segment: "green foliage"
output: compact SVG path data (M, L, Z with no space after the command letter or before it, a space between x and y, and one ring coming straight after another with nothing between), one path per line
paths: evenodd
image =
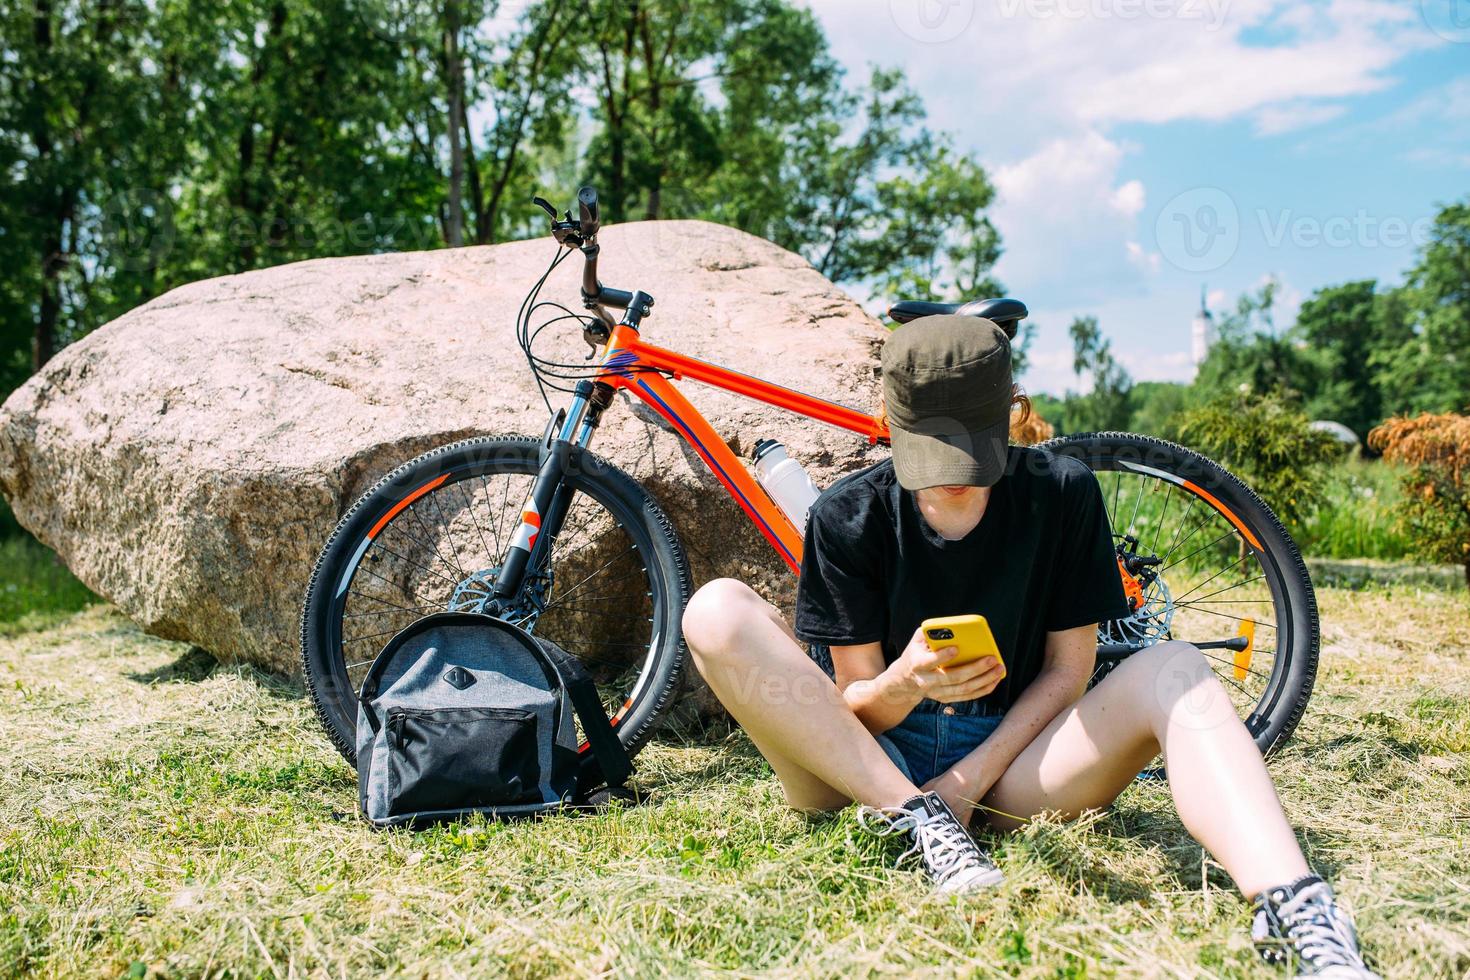
M1309 383L1304 384L1305 409L1310 418L1340 421L1364 440L1371 428L1383 418L1383 400L1370 363L1373 351L1401 344L1405 338L1395 319L1385 316L1385 305L1377 294L1375 281L1365 280L1321 289L1302 305L1292 334L1302 342L1313 371Z
M1062 425L1066 415L1066 400L1043 392L1030 394L1033 412L1049 423L1058 434L1063 434L1067 431Z
M1091 375L1091 389L1086 395L1068 394L1064 404L1061 430L1067 432L1101 431L1120 430L1126 428L1132 415L1132 379L1112 354L1110 341L1104 338L1095 317L1079 317L1068 327L1074 350L1073 370L1078 376Z
M1373 351L1372 362L1386 413L1403 414L1418 412L1444 413L1470 411L1470 201L1445 206L1436 217L1429 240L1405 285L1386 306L1382 319L1395 325L1392 342Z
M96 601L96 597L69 572L52 551L27 535L18 535L0 540L0 631L7 632L19 626L38 623L48 623L58 615L77 611Z
M1235 311L1221 320L1219 338L1200 368L1194 385L1207 392L1239 387L1301 405L1310 417L1343 422L1362 438L1387 415L1420 412L1451 412L1470 407L1470 233L1470 202L1445 206L1437 216L1428 241L1402 287L1384 290L1370 279L1320 289L1304 303L1295 324L1289 330L1277 331L1272 317L1276 283L1241 298Z
M1306 555L1323 558L1399 560L1410 556L1414 548L1399 524L1404 501L1400 481L1403 476L1399 467L1379 460L1343 459L1326 469L1322 496L1317 509L1292 531L1296 543Z
M1241 295L1235 309L1221 318L1218 327L1219 337L1199 367L1195 383L1207 399L1222 391L1242 390L1299 403L1302 391L1312 385L1316 376L1316 367L1304 348L1289 335L1277 331L1274 320L1274 307L1279 284L1271 279L1256 292Z
M989 274L1001 247L986 213L995 193L981 166L927 126L924 106L897 70L878 70L849 86L813 13L792 0L541 0L508 6L492 0L252 0L204 7L180 0L0 2L7 56L0 60L0 385L9 390L60 347L152 296L187 281L312 257L491 242L545 232L543 218L525 202L533 190L562 201L583 181L599 185L607 221L702 217L748 230L801 253L832 279L912 298L967 298L1001 291Z
M1177 442L1179 437L1178 428L1179 416L1197 401L1198 393L1189 386L1171 382L1144 381L1134 384L1130 393L1132 414L1126 430Z
M1179 432L1189 445L1225 466L1255 490L1291 530L1324 499L1325 464L1341 455L1341 447L1330 435L1312 429L1306 416L1273 396L1260 397L1236 390L1183 415Z

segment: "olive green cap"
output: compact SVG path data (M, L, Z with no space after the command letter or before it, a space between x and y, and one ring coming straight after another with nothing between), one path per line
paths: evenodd
M885 407L891 436L893 462L900 485L911 491L943 485L992 486L1004 475L1008 439L1012 385L1010 341L1004 331L989 319L951 315L922 317L897 328L886 341L881 358Z

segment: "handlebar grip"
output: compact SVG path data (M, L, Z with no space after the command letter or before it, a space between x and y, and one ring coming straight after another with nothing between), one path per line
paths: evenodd
M578 191L578 200L580 212L581 233L584 238L590 238L596 235L600 226L600 221L598 199L596 189L590 186L585 186Z

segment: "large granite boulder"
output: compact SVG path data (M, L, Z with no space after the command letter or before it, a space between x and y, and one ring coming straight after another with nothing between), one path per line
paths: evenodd
M297 669L297 618L314 558L340 516L380 475L422 451L474 434L542 432L548 416L514 336L515 311L554 253L550 239L475 248L310 261L186 285L139 307L64 350L0 409L0 486L21 523L57 552L78 577L153 634L196 643L221 657L288 671ZM602 279L621 288L643 288L658 299L643 334L655 343L858 407L878 402L877 354L886 330L799 257L745 233L703 222L657 222L608 227L603 234ZM642 481L667 510L686 546L696 584L723 574L748 580L780 606L789 607L795 579L701 464L651 413L620 398L595 438L594 448ZM881 456L860 437L690 383L684 390L737 451L745 455L758 437L779 437L822 485ZM549 279L542 297L576 305L581 259L574 256ZM580 359L587 350L571 324L545 350Z

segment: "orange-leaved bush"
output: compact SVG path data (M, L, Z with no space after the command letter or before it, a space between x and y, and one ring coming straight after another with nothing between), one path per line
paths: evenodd
M1395 416L1369 433L1369 446L1383 454L1384 459L1404 466L1405 507L1402 523L1418 551L1425 559L1462 564L1470 587L1470 416L1452 413L1425 414L1410 418Z

